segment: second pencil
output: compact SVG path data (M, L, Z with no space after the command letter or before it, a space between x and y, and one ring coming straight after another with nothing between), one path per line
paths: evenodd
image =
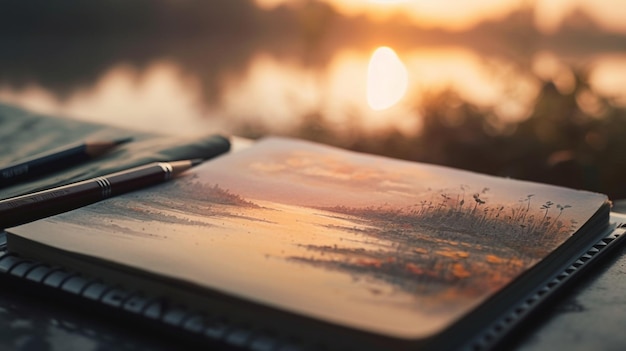
M81 207L104 199L113 196L166 181L203 161L199 160L185 160L182 161L154 163L107 175L51 189L7 199L0 201L0 228L8 228Z

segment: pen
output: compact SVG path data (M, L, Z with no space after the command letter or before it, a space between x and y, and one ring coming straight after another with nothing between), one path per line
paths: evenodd
M65 146L46 152L35 155L27 159L16 162L0 168L0 187L6 186L57 171L84 162L101 155L107 152L121 144L129 142L132 138L123 138L109 141L91 141Z
M184 160L182 161L153 163L119 172L42 191L7 199L0 201L0 228L8 228L81 207L101 200L113 196L166 181L177 175L202 162L202 160Z

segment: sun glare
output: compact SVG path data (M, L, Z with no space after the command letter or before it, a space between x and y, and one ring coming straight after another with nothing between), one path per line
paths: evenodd
M397 55L391 48L382 46L376 49L372 55L368 65L367 80L367 97L368 105L374 110L383 110L391 107L398 103L406 93L408 86L408 73L407 69Z
M369 2L374 3L390 4L399 3L403 3L407 1L405 0L369 0Z

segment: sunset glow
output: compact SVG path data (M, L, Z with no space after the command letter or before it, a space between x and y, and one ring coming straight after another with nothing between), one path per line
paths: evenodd
M506 1L496 0L477 0L469 2L451 1L407 0L323 0L342 14L350 16L365 15L373 19L382 20L398 14L405 15L422 26L437 27L444 27L456 30L466 29L486 19L495 19L503 17L521 6L522 0L510 0ZM298 2L291 0L256 0L257 4L263 8L272 8L284 4L294 4Z
M535 1L513 0L485 0L465 1L445 0L441 1L419 0L324 0L342 14L347 15L365 15L374 19L385 19L397 14L405 15L421 26L432 27L439 27L455 30L465 30L485 20L492 20L501 18L517 10L528 8L532 9L537 28L544 33L551 33L557 30L566 16L579 10L587 14L602 27L609 30L619 32L626 32L626 25L623 19L626 14L626 6L614 0L547 0ZM272 8L280 5L298 3L293 0L255 0L256 4L263 8Z

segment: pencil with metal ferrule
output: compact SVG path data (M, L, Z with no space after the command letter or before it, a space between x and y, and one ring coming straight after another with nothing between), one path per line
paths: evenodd
M131 141L131 138L122 138L120 139L105 141L91 141L65 146L46 152L38 154L0 168L0 187L6 186L24 181L41 176L79 164L88 161L105 153L124 143Z
M113 196L166 181L177 175L202 162L202 160L184 160L182 161L153 163L108 175L42 191L3 200L0 201L0 228L8 228L81 207L104 199Z

